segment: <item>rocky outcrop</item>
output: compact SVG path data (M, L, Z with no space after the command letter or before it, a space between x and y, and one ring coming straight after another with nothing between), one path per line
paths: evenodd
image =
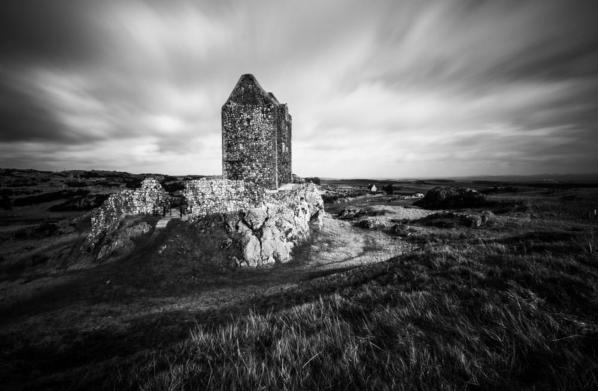
M95 249L99 243L103 241L106 236L117 230L122 219L131 215L162 215L168 203L168 196L158 181L152 178L146 178L141 184L141 188L134 190L126 190L113 194L98 208L92 212L91 221L91 231L87 237L86 241L90 249Z
M483 211L480 213L459 213L448 211L441 212L435 213L419 220L420 223L427 226L432 226L440 228L456 228L462 226L472 228L478 228L485 225L490 225L494 223L497 217L490 211Z
M309 237L311 229L321 227L324 211L323 201L316 184L291 185L280 191L268 191L252 183L220 179L202 179L187 182L183 193L187 206L186 223L182 222L180 228L186 232L187 243L178 243L179 247L189 248L195 254L208 262L212 260L219 266L247 266L252 267L279 262L283 263L291 260L293 247ZM167 202L167 195L156 180L146 179L139 190L122 192L113 195L99 208L94 211L92 217L92 229L87 239L88 247L99 261L112 256L126 254L134 249L135 243L133 239L144 236L153 230L153 222L147 217L126 217L138 215L162 214ZM181 256L166 252L171 256Z
M415 205L429 209L463 208L479 207L486 205L486 196L473 189L468 188L446 187L435 187L427 192L423 199L416 202Z
M255 251L253 257L245 258L243 263L248 266L278 262L284 263L291 260L291 251L295 245L306 239L310 234L310 229L321 227L324 210L323 201L316 186L312 184L299 186L292 190L271 194L267 199L264 207L251 209L245 213L244 220L251 229L251 233L242 227L247 244L246 249L250 248L256 243L253 237L257 238L261 246L259 256Z
M298 185L284 191L266 193L262 188L241 181L219 180L204 180L189 182L184 193L191 213L191 219L201 223L201 219L208 216L212 219L216 213L220 215L232 242L239 251L233 260L237 265L253 267L277 262L282 263L290 261L292 249L299 243L308 237L312 228L321 226L324 210L323 201L316 186L312 184Z

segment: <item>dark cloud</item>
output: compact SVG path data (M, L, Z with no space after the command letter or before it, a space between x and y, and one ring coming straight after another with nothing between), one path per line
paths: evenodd
M8 0L2 4L0 12L0 56L6 61L24 62L28 61L66 63L89 60L97 56L101 47L100 40L92 26L90 17L94 10L94 1L88 0Z
M73 138L69 131L60 124L52 110L40 103L33 94L33 91L27 91L22 89L23 83L16 80L11 80L8 76L0 77L0 142L27 141L39 141L52 140L64 142L72 142Z

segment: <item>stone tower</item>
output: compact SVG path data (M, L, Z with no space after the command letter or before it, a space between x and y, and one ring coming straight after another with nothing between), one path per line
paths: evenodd
M228 179L251 181L269 189L276 189L282 184L291 182L292 165L291 138L291 118L286 104L280 104L272 93L267 93L259 84L254 76L250 74L242 75L222 108L222 136L223 178Z

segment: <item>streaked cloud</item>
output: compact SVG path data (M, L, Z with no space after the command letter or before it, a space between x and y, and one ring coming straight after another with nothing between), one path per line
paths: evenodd
M294 172L307 176L364 177L399 177L596 171L598 156L593 150L598 143L598 26L594 21L596 6L590 1L471 1L467 0L382 2L340 1L315 2L235 1L121 1L29 0L8 2L0 12L0 166L51 169L92 168L147 172L217 174L221 171L220 109L241 73L254 73L263 86L288 105L293 116Z

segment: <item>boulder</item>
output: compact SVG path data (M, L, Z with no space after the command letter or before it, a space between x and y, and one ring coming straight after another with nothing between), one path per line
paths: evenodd
M411 227L404 224L394 224L390 229L390 233L394 234L394 235L402 237L407 237L411 236L416 233L418 231Z
M460 226L463 226L471 228L478 228L488 224L494 221L495 217L493 213L489 211L484 211L480 213L463 213L457 212L446 211L435 213L419 220L423 225L432 226L440 228L456 228Z
M261 245L260 241L251 233L247 232L242 238L242 242L243 252L242 256L244 261L240 266L248 266L252 267L259 266L261 263L262 256Z
M293 241L288 241L284 234L275 226L269 226L264 229L261 237L262 251L262 259L263 263L272 263L276 262L283 263L287 262L291 260L291 251L294 245Z
M256 230L260 228L268 216L266 208L261 207L256 208L251 208L245 213L244 220L248 225L251 229Z
M480 215L474 214L461 214L460 217L462 222L465 226L473 228L477 228L481 226L482 224L482 218Z
M348 220L357 218L366 215L366 211L360 208L348 207L343 209L338 213L338 215L339 219L343 219Z
M372 219L368 219L366 218L355 223L356 226L361 228L368 229L375 229L377 226L376 222Z
M446 187L435 187L427 192L423 198L414 204L418 206L429 209L465 208L478 207L486 205L486 196L473 189L468 188Z
M482 225L485 225L493 222L496 218L496 217L493 212L486 210L481 213L481 219Z

